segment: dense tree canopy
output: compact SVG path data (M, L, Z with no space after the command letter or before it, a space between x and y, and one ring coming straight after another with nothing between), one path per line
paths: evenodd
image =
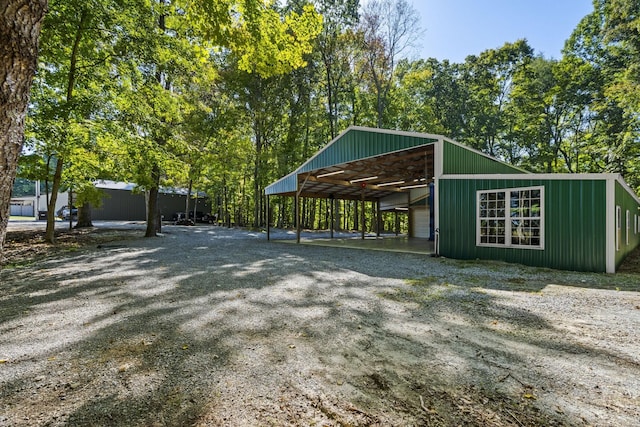
M263 193L265 185L289 172L350 124L366 125L443 134L496 157L536 172L619 172L636 189L640 188L640 3L636 0L594 0L594 12L584 17L565 44L562 59L544 58L525 40L513 40L471 56L461 63L428 59L411 60L411 46L422 36L415 12L406 0L372 0L363 5L356 0L232 1L133 0L123 7L121 0L52 0L42 33L42 46L27 128L29 149L41 158L37 171L56 188L76 188L82 205L94 203L88 183L99 178L133 181L153 196L161 184L183 186L208 193L220 217L238 224L263 226L268 219ZM326 225L326 203L315 200L304 206L306 224ZM289 200L276 200L272 219L280 225L291 225ZM147 235L155 235L155 210L149 207ZM342 206L343 226L349 227L349 204Z

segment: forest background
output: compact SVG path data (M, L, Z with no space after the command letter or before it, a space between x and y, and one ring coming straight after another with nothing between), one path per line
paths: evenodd
M72 188L80 211L80 225L90 221L91 206L100 202L93 181L103 179L132 182L148 195L147 236L156 235L155 200L160 186L178 186L208 193L218 214L236 224L260 227L269 219L279 228L293 225L292 200L276 197L267 216L264 186L290 172L350 125L442 134L492 156L534 172L616 172L638 192L640 184L640 0L594 0L593 12L583 18L566 42L560 59L546 59L524 40L515 40L467 57L463 63L427 59L409 60L412 49L424 35L416 12L407 0L328 0L268 2L259 1L83 0L52 0L42 23L37 69L31 88L23 151L19 164L18 177L46 182L50 206L55 206L55 193ZM308 199L303 207L304 227L327 227L328 201ZM357 227L357 210L350 224L349 202L342 205L343 228ZM52 208L48 210L47 240L54 241Z

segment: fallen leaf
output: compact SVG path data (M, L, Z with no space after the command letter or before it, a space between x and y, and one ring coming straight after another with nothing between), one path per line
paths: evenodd
M524 398L529 399L536 399L536 396L533 395L529 393L525 393L523 396Z
M182 348L184 350L186 350L190 347L187 345L183 345Z
M292 344L288 346L290 347L288 348L293 349L297 347L293 344Z
M0 364L3 364L8 362L8 360L6 359L0 359Z

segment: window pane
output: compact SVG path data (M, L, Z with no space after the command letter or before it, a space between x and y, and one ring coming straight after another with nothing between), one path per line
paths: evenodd
M524 247L532 247L541 246L543 233L542 226L542 190L538 188L519 189L478 192L478 212L479 218L478 243L494 245L504 245Z

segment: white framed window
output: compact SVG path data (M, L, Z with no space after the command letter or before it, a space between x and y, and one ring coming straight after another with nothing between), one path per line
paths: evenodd
M630 237L630 211L628 210L626 210L626 243L627 247L629 245Z
M621 231L621 225L622 219L621 208L620 206L616 206L616 251L620 251Z
M477 212L476 245L481 246L544 249L544 187L536 187L518 188L494 190L483 190L477 191Z

